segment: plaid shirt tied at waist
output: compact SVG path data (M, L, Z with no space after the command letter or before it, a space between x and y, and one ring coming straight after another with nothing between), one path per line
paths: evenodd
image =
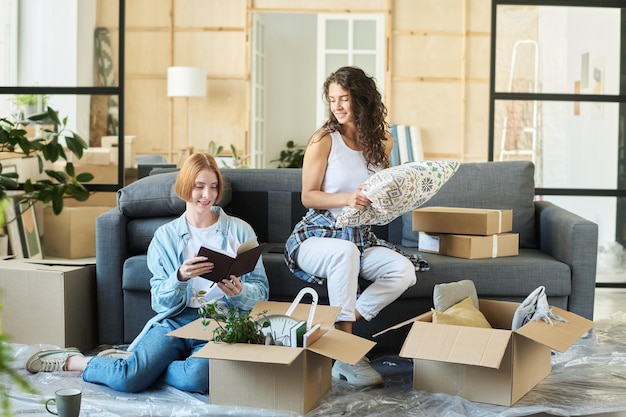
M319 277L309 274L298 267L296 261L296 254L300 244L310 237L336 238L351 241L356 245L362 255L364 250L372 246L382 246L393 250L408 258L415 265L416 271L426 271L430 269L428 263L419 255L405 253L391 243L377 237L371 230L370 226L336 228L334 216L327 210L309 209L303 218L296 224L292 233L287 240L286 245L285 258L287 266L296 277L307 282L321 284L325 283L325 277Z

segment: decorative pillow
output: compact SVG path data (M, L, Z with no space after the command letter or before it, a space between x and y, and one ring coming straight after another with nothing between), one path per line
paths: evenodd
M465 326L487 328L493 328L481 312L474 306L470 297L467 297L462 301L446 310L445 312L439 312L433 309L432 323L439 324L447 324Z
M470 297L475 308L479 308L479 303L477 293L474 282L470 280L462 280L456 282L444 283L435 285L433 291L433 304L436 311L443 312L468 297Z
M364 183L363 192L372 202L365 210L359 210L352 207L345 207L336 219L336 226L341 227L349 226L353 227L365 225L386 225L398 217L419 207L435 195L457 170L460 164L456 162L438 161L423 161L421 162L411 162L381 170L368 178Z

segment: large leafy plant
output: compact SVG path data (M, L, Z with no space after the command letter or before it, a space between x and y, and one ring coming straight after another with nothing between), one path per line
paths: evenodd
M80 160L88 145L77 133L67 128L67 118L60 119L57 111L49 107L45 112L33 115L23 120L11 120L7 118L0 118L0 153L10 153L23 157L36 157L38 161L39 172L45 172L48 178L35 180L30 178L20 179L17 172L4 172L0 161L0 200L4 200L7 195L7 190L19 188L19 184L23 182L24 197L33 204L38 201L45 203L51 203L55 214L59 214L63 208L63 200L68 197L80 201L86 201L89 197L89 192L83 183L91 181L94 176L90 173L85 173L76 174L74 165L69 160L61 140L64 139L66 148ZM55 128L42 127L40 137L29 137L25 126L38 124L43 122ZM61 159L66 161L64 171L55 170L45 167L45 161L53 163Z
M269 322L251 317L249 312L245 311L240 311L236 308L232 307L225 309L219 307L217 302L213 302L200 307L198 312L203 326L208 326L211 320L215 321L217 326L213 331L213 340L217 342L234 343L265 344L265 337L261 329L269 326ZM262 318L266 312L261 312L257 318Z

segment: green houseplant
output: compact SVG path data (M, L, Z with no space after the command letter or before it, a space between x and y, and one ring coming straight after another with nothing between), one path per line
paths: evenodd
M32 203L39 201L52 204L54 213L58 214L62 211L64 198L72 198L79 201L88 200L89 192L83 184L92 180L94 176L90 173L81 173L76 175L73 163L69 162L64 147L59 139L64 139L70 152L80 159L88 145L78 134L67 128L67 118L60 119L57 111L49 107L45 112L33 115L24 120L17 121L4 118L0 118L0 153L9 153L24 157L36 157L38 161L39 172L45 172L48 178L34 181L27 177L23 183L24 197ZM3 172L3 167L0 161L0 200L6 199L8 189L17 189L21 181L16 172ZM56 128L43 128L40 137L30 138L24 127L30 124L35 124L44 120L49 120ZM45 162L55 162L61 158L67 161L64 171L60 171L44 168Z
M208 152L211 156L218 157L231 157L233 162L234 168L248 168L246 162L249 158L249 156L240 155L236 147L232 144L230 145L231 155L223 154L222 153L224 150L224 146L218 145L213 141L209 141ZM231 167L224 161L222 161L224 169Z
M88 145L78 134L67 128L67 118L59 119L58 112L49 107L45 112L30 116L26 119L18 121L0 117L0 153L8 153L23 157L37 157L40 172L45 172L48 178L34 181L27 177L23 182L24 197L31 205L39 201L43 203L51 203L55 214L62 212L64 198L71 198L83 202L89 198L89 192L83 183L91 181L94 176L90 173L83 173L76 175L73 164L68 161L63 172L44 168L45 161L54 162L61 158L67 161L67 156L60 139L65 139L66 145L70 152L80 159ZM3 332L0 324L0 377L5 378L0 383L0 415L11 416L10 401L6 393L7 386L15 385L27 392L34 392L33 387L10 366L13 360L9 343L11 338ZM0 201L4 202L8 197L7 190L18 189L21 181L17 172L3 172L2 160L0 158ZM29 138L25 125L37 123L44 120L54 125L56 129L43 129L40 137ZM3 212L0 219L2 228L5 222ZM0 310L2 305L0 300Z
M280 151L280 158L272 160L269 162L279 162L278 168L302 168L304 155L305 147L297 144L291 140L286 143L286 148Z
M45 109L47 108L49 96L47 95L33 94L17 94L13 96L12 101L14 105L19 111L21 116L28 116L36 113L40 109Z
M227 309L223 309L219 307L217 302L204 304L197 310L203 326L208 326L211 320L215 321L217 326L213 331L213 340L217 342L234 343L265 344L265 338L262 329L269 326L268 321L256 320L250 316L249 312L240 312L237 308L231 307ZM257 319L262 318L266 312L262 312ZM200 298L205 295L201 293Z

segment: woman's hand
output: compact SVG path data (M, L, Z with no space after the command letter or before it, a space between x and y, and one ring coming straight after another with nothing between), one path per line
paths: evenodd
M212 271L215 265L211 262L208 262L208 258L203 256L197 256L197 253L196 256L186 260L183 263L179 268L178 273L178 279L181 281L187 281L192 278L206 273Z
M242 292L243 284L240 278L234 275L230 275L230 279L225 279L217 283L219 288L228 296L232 296L237 295Z
M359 210L363 210L369 206L371 202L362 192L363 185L361 185L353 192L349 195L348 200L348 206L352 207Z

